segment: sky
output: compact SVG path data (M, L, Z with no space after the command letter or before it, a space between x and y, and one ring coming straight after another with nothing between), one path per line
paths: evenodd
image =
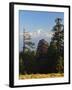
M62 22L64 25L64 13L62 12L50 12L46 11L48 12L44 11L34 11L20 10L19 13L19 36L20 34L19 39L19 50L22 51L23 47L23 29L25 29L25 31L30 33L32 39L30 40L35 43L35 48L36 50L39 40L44 39L49 43L50 43L52 35L53 35L53 33L52 29L55 24L55 19L58 18L62 18L63 21Z

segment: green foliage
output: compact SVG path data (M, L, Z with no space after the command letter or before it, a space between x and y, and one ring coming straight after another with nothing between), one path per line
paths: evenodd
M22 59L20 59L20 64L19 62L20 66L19 69L20 67L20 73L31 73L33 69L33 67L35 63L35 52L33 51L25 51L27 52L23 52L22 57ZM21 58L21 53L20 56ZM22 63L21 64L21 62L22 62Z
M19 61L19 73L24 74L24 68L23 63L23 59L20 58Z
M20 52L19 55L19 73L23 74L24 72L23 60L23 52Z
M60 18L58 18L55 20L56 24L53 28L54 34L51 42L55 43L57 47L59 55L61 53L60 49L61 51L61 47L64 47L64 26L65 25L61 24L62 19Z
M49 64L48 62L49 66L49 69L50 67L49 72L55 73L56 71L57 73L56 66L57 62L56 64L58 56L58 54L57 48L56 44L55 44L51 42L49 47L48 50L48 60Z
M63 73L64 71L64 61L63 57L60 56L58 60L56 68L59 73Z
M56 22L56 25L53 28L54 33L51 41L51 40L50 47L49 47L49 53L48 54L50 55L50 60L51 60L51 62L53 62L53 65L52 66L54 65L55 66L55 70L56 72L65 72L63 70L64 69L64 64L63 63L64 62L63 56L64 57L64 25L61 23L62 22L62 19L61 18L57 18L55 21ZM55 63L56 62L56 63ZM54 64L55 64L55 65Z

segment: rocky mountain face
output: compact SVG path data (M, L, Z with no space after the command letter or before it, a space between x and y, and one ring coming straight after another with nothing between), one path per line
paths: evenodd
M37 51L37 55L46 54L47 54L48 50L48 42L43 39L41 39L38 44Z
M48 70L48 54L47 56L48 50L48 42L43 39L41 39L38 44L36 55L36 71L40 73L42 73L46 72L44 73L48 72L47 68Z

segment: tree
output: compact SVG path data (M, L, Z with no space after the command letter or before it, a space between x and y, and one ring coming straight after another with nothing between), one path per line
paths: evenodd
M22 74L24 73L24 69L23 60L23 52L19 52L19 73Z
M63 51L64 47L64 25L62 23L62 19L60 18L58 18L55 20L56 24L53 28L54 34L52 40L52 42L56 44L58 51L59 55L62 54L60 55L64 54L62 53L64 50Z
M34 63L35 61L34 62L35 55L35 51L31 50L34 49L35 43L31 41L31 36L29 32L25 31L25 30L24 28L23 37L23 51L21 52L19 52L19 72L22 74L27 73L31 73L33 70Z
M58 67L64 67L64 63L63 65L64 61L62 60L64 60L63 56L64 58L64 25L62 23L62 19L60 18L56 18L55 23L55 25L52 30L53 30L54 33L52 38L51 41L50 46L48 50L49 57L50 59L50 64L52 69L52 73L54 71L59 72L60 71L61 73L61 70L64 71ZM52 63L52 64L51 65L51 63ZM57 68L57 69L56 70L56 68Z
M60 56L58 59L57 65L56 68L58 71L60 73L64 72L64 62L63 57Z
M25 31L25 30L24 28L23 37L23 51L24 53L26 49L26 51L30 50L29 51L34 48L35 43L31 41L31 37L30 33Z
M53 73L57 72L56 67L58 55L57 51L57 47L55 43L53 42L51 42L49 47L48 50L48 71L49 73Z

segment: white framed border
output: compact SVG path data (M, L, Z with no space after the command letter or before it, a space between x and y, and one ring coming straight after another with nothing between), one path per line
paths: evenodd
M68 5L66 8L65 6L47 5L45 7L45 3L44 5L40 4L34 4L36 5L30 4L22 4L21 6L21 2L19 5L19 3L15 3L14 8L14 82L13 80L14 86L20 86L24 85L22 86L26 85L24 86L29 85L34 85L38 84L36 85L40 84L38 85L43 84L41 85L46 84L52 84L56 83L54 84L61 83L69 83L69 72L70 74L69 69L70 69L69 66L70 68L69 64L70 66L69 57L69 52L70 54L69 49L69 38L70 40L69 35L69 28L70 30L69 22L70 24L69 19L69 10ZM37 79L20 80L19 79L19 10L26 10L41 11L56 12L64 12L64 77L60 78L51 78Z

